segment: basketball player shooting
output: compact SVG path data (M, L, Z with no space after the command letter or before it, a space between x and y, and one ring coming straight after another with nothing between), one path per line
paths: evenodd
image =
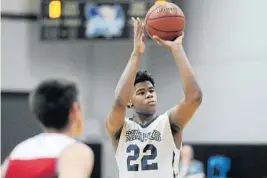
M78 88L74 82L64 79L49 79L42 82L31 92L30 99L30 106L33 114L44 129L44 133L39 134L24 141L17 145L11 152L9 156L1 167L1 178L52 178L56 177L61 178L88 178L91 174L94 162L94 156L92 150L86 145L75 140L74 137L78 136L81 133L83 121L80 105Z
M145 71L137 71L138 66L145 48L143 40L144 34L144 28L139 18L133 18L134 30L134 45L132 53L127 65L118 82L115 92L115 100L110 113L107 117L105 124L106 129L115 151L115 155L119 171L119 178L169 178L178 177L178 167L183 130L201 103L202 99L202 93L194 75L183 48L182 43L183 35L172 41L165 41L156 36L152 38L160 45L168 49L172 54L180 75L184 92L184 98L173 107L161 115L155 115L156 111L157 98L154 80L152 76ZM130 118L125 118L126 111L127 107L132 109L134 115Z

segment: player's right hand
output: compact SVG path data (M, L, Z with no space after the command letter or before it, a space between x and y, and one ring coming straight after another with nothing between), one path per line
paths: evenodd
M170 50L175 49L181 46L182 46L183 36L184 38L184 32L181 36L177 37L174 41L170 41L161 39L157 36L153 36L153 39L158 45L163 46Z
M145 48L144 37L144 26L142 22L141 22L139 18L136 18L132 17L133 24L134 28L134 46L133 53L136 54L140 55L144 52Z

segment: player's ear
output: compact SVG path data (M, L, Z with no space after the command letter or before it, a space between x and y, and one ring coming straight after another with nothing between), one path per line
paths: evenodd
M69 118L70 118L72 122L77 122L77 119L79 123L81 119L82 121L82 115L80 103L76 102L75 101L72 105L70 112Z
M70 114L71 117L70 118L72 122L73 130L73 136L76 137L80 135L83 129L82 115L80 105L78 102L74 102L76 103L73 103Z
M132 101L130 100L127 105L127 108L132 108L133 106Z
M76 115L79 111L80 113L80 106L78 102L75 102L72 104L71 111L70 113Z

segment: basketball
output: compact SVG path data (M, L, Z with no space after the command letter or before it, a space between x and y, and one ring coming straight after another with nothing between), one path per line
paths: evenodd
M183 11L176 5L172 3L168 2L164 2L162 3L157 3L150 8L146 15L145 20L145 27L146 31L151 38L155 35L159 37L164 40L171 40L171 41L182 35L183 32L185 28L185 17Z

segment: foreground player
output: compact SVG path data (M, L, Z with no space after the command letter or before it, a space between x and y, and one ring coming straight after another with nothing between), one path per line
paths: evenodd
M14 149L1 167L2 177L7 178L52 178L56 177L63 178L88 178L91 174L94 161L94 156L92 150L85 144L75 141L73 138L79 135L82 129L82 115L78 98L79 96L79 92L75 83L65 79L52 79L41 82L31 94L30 99L30 105L32 112L44 129L44 133L42 133L18 144Z
M169 178L178 177L178 167L182 137L182 131L201 103L202 99L202 94L195 78L188 60L182 46L182 37L177 38L175 41L164 41L155 36L154 39L157 43L169 49L173 56L176 64L178 68L184 91L185 97L178 104L161 115L155 116L157 99L155 91L154 79L146 71L137 71L141 55L144 51L143 34L143 26L139 19L133 19L134 23L134 48L128 63L118 83L115 93L115 101L105 123L105 126L115 151L115 155L118 166L120 178ZM133 109L133 117L125 120L125 115L127 106ZM170 78L166 78L168 81Z

